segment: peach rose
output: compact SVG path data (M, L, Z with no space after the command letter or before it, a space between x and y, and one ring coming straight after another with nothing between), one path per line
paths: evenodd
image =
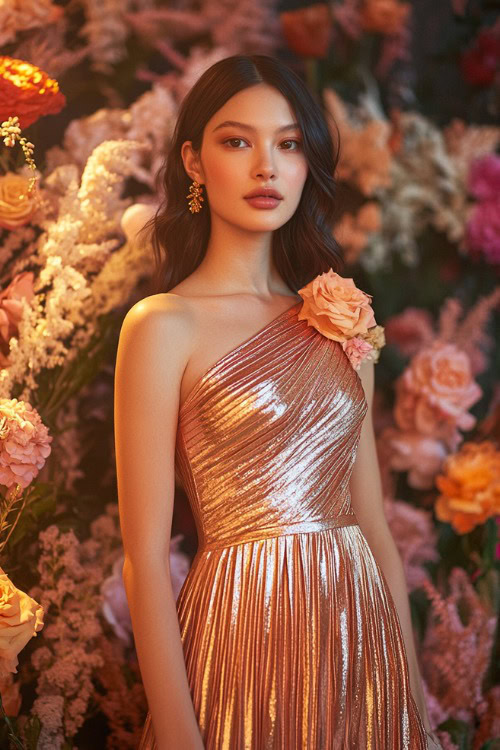
M417 353L396 383L397 400L394 410L394 416L397 424L403 431L410 431L415 429L419 432L446 439L452 449L456 448L460 439L455 429L470 430L476 423L475 417L466 411L482 397L482 390L472 378L469 357L453 344L437 340L430 346Z
M0 678L9 673L17 673L18 660L17 656L32 637L44 627L43 618L44 612L43 607L28 595L15 587L4 571L0 567Z
M28 223L36 208L36 203L32 194L28 193L29 179L23 176L8 171L6 174L0 177L0 227L10 230L16 229Z
M343 278L331 269L326 273L320 274L298 292L304 301L298 316L298 320L305 320L327 338L341 343L356 336L366 334L369 328L376 324L373 310L370 303L371 297L356 287L352 278Z

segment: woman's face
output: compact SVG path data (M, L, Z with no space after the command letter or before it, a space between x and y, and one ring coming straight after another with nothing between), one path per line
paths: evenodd
M251 231L272 231L284 225L293 215L299 202L308 171L308 167L302 146L302 137L287 99L276 89L266 84L259 84L235 94L208 122L204 130L200 158L184 161L190 175L197 174L196 179L204 185L210 206L212 222L217 215L224 221ZM263 208L249 202L245 197L250 192L267 186L279 192L282 197L273 208Z

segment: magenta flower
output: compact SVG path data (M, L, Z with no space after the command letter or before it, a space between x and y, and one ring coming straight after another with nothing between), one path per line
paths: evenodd
M468 190L478 201L487 201L497 199L500 194L500 156L494 153L490 153L476 159L472 162L468 176Z
M482 255L487 262L491 264L500 264L500 200L497 196L497 200L490 200L479 203L474 207L466 227L466 244L472 255L478 256Z

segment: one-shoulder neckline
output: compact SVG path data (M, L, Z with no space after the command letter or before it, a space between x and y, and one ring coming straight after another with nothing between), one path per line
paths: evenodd
M178 412L179 418L190 405L200 389L213 372L218 368L229 358L253 342L262 335L273 325L289 314L296 308L304 302L301 299L280 313L249 337L232 348L216 360L213 364L209 366L197 380L189 392L186 398L179 408Z

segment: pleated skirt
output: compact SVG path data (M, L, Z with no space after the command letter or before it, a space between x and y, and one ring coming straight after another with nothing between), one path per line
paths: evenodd
M198 552L177 599L178 617L192 701L206 750L426 750L428 740L410 688L408 666L400 623L388 585L358 524L311 533L295 533ZM157 750L150 714L147 714L139 750Z

